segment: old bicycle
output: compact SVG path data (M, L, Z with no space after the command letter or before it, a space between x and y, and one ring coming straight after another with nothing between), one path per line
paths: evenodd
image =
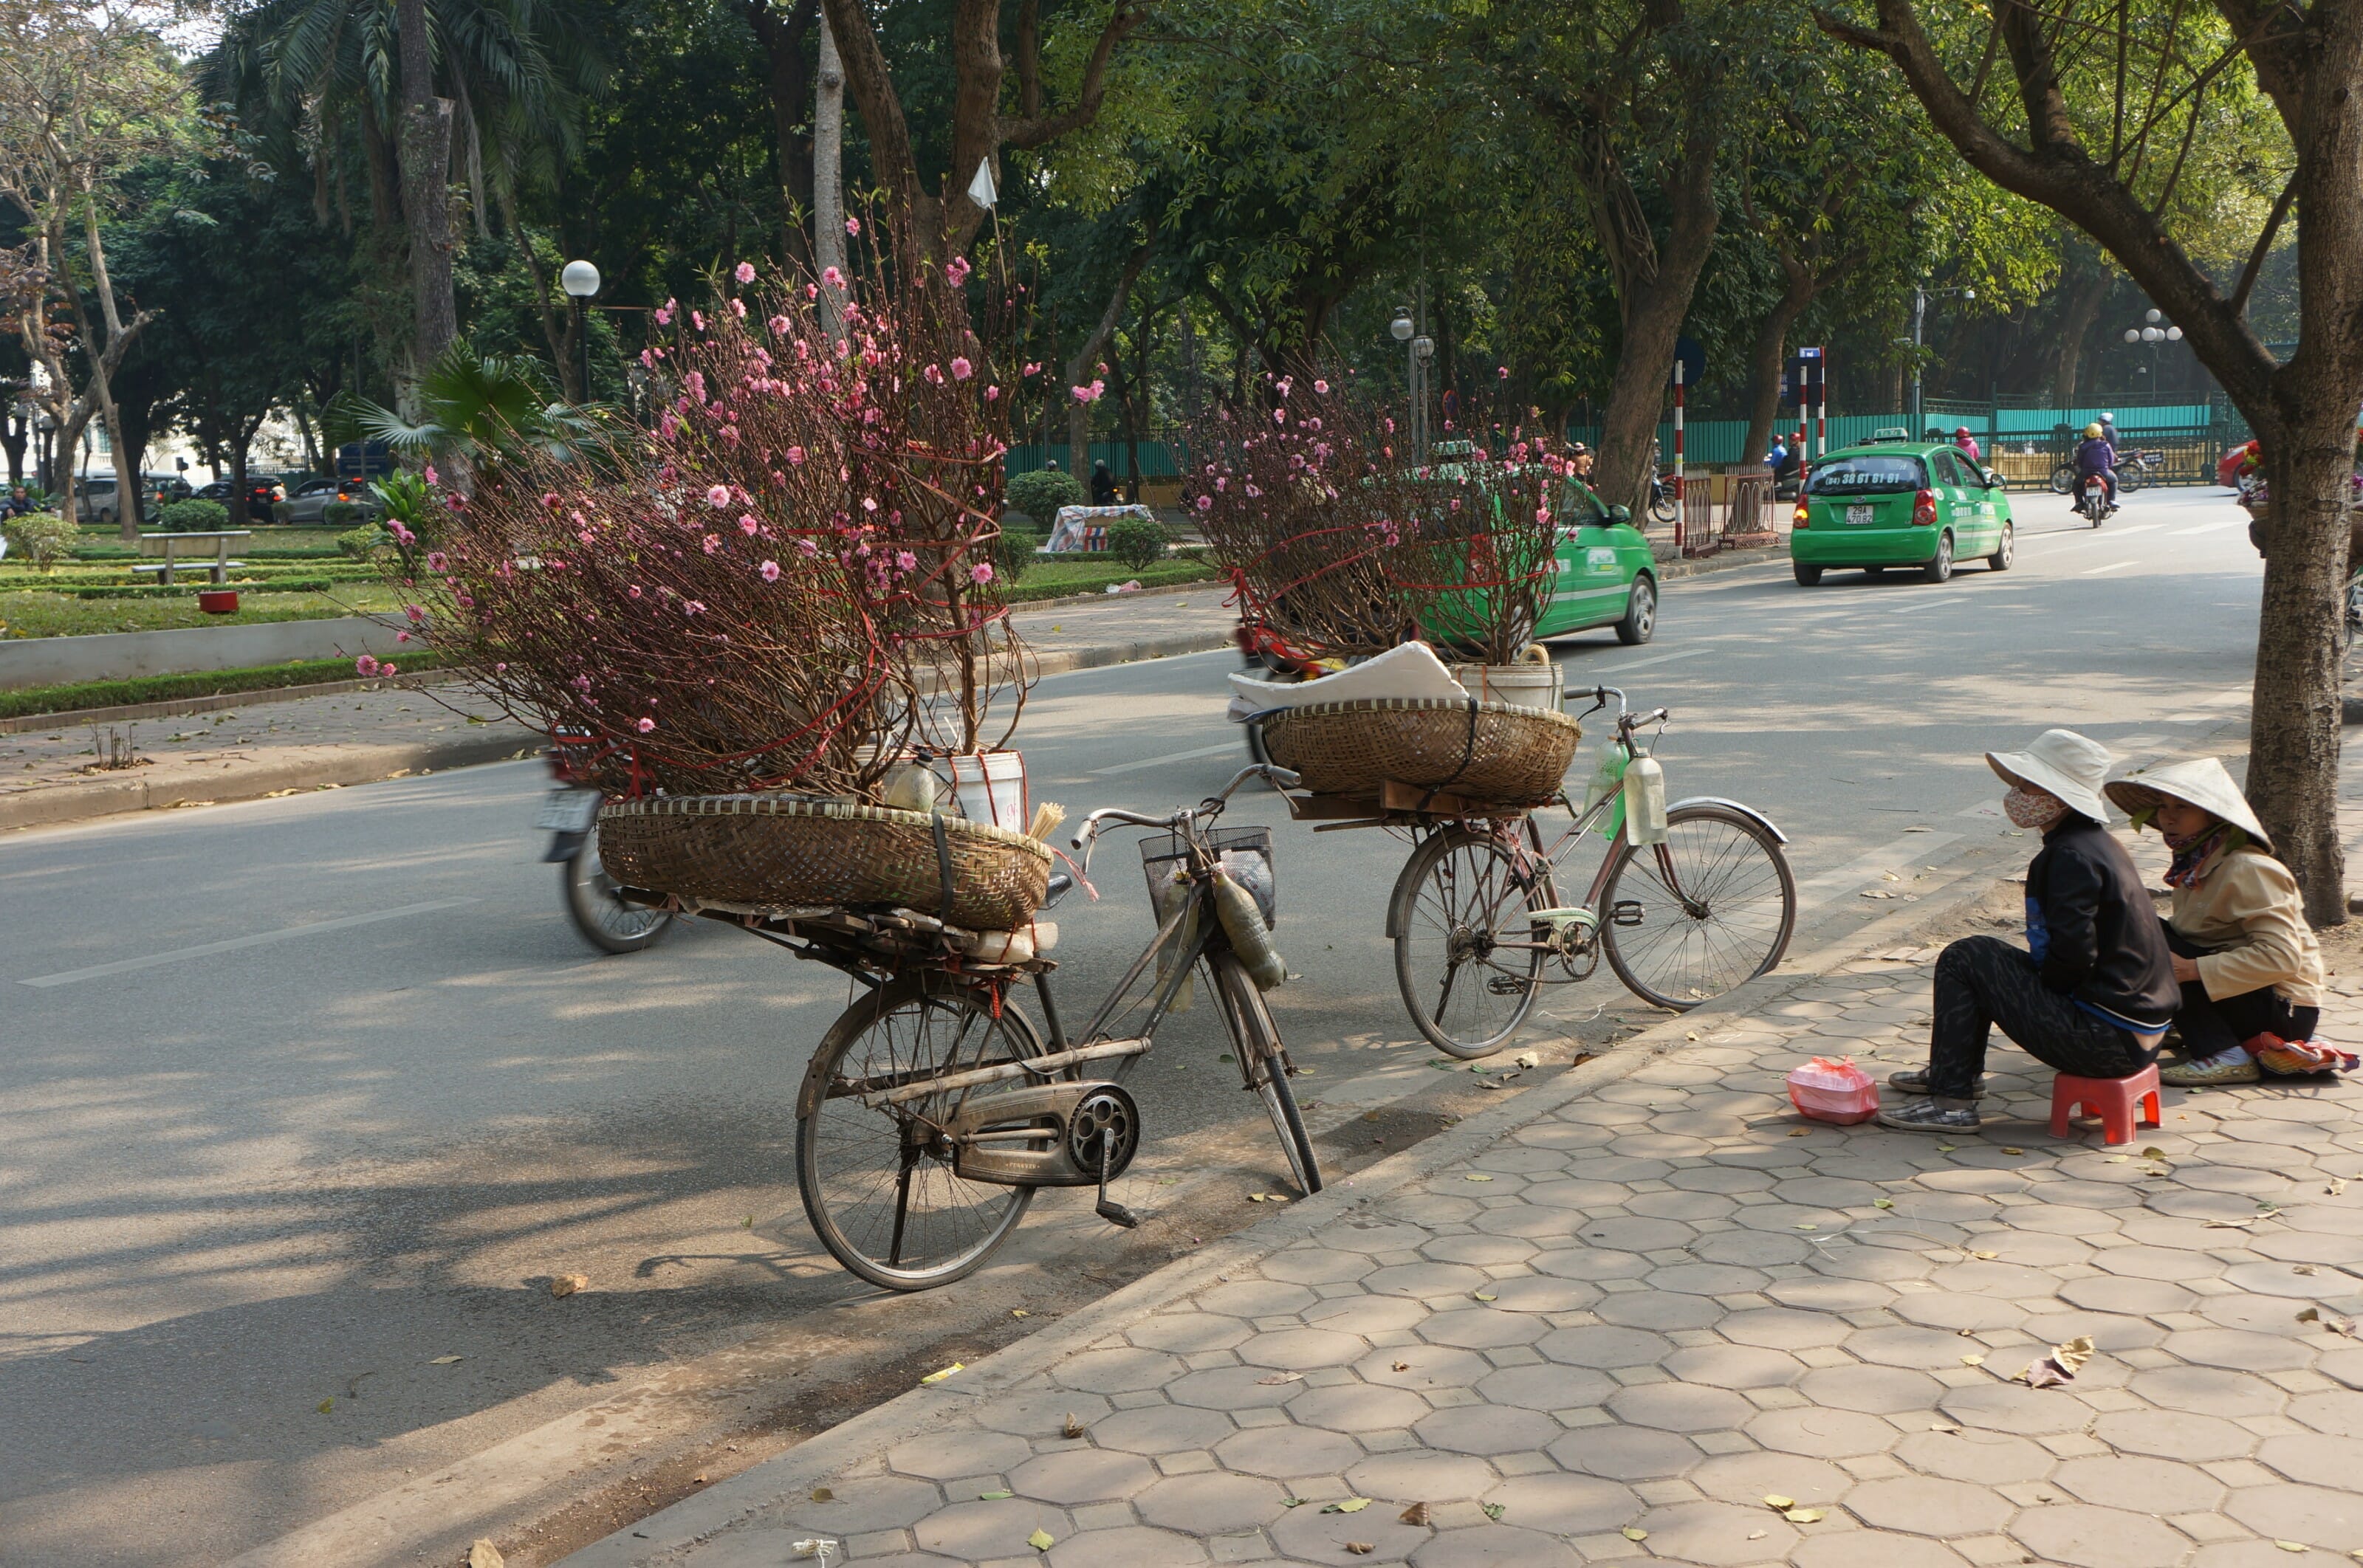
M1418 841L1393 888L1386 914L1398 986L1414 1025L1430 1043L1458 1058L1478 1058L1498 1050L1520 1030L1544 985L1588 979L1603 955L1620 982L1642 999L1678 1011L1695 1007L1773 967L1784 953L1794 930L1798 896L1779 829L1762 813L1735 801L1703 796L1667 806L1662 839L1637 844L1625 821L1624 770L1645 756L1636 731L1665 725L1668 710L1629 713L1620 690L1597 686L1583 718L1614 702L1617 715L1603 784L1581 809L1559 793L1573 823L1547 845L1531 811L1459 810L1448 800L1396 791L1397 808L1367 823L1407 829ZM1554 875L1595 827L1608 839L1607 851L1580 901L1563 905Z
M820 1242L848 1270L881 1287L911 1291L949 1284L974 1271L1013 1232L1039 1187L1096 1187L1100 1217L1128 1228L1137 1219L1107 1193L1141 1145L1140 1110L1123 1083L1202 970L1244 1081L1266 1109L1300 1192L1317 1192L1323 1180L1288 1080L1293 1070L1258 985L1277 980L1267 933L1277 911L1269 830L1215 826L1235 790L1253 777L1284 789L1296 781L1285 769L1251 766L1199 805L1156 817L1111 807L1090 813L1073 838L1085 874L1099 834L1116 823L1153 830L1141 845L1159 930L1082 1029L1065 1029L1048 977L1055 964L1030 947L985 947L931 916L903 909L736 910L653 892L631 892L640 901L722 920L847 974L866 988L825 1032L802 1079L797 1100L796 1170L804 1209ZM1020 987L1029 980L1040 1005L1040 1028L1019 1004ZM1055 876L1046 910L1072 884Z

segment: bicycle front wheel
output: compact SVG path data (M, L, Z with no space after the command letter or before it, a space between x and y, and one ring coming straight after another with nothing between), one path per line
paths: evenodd
M1666 844L1647 846L1624 842L1603 895L1602 934L1605 955L1617 977L1636 995L1665 1008L1687 1011L1770 969L1781 959L1793 933L1798 903L1793 876L1776 838L1757 820L1729 807L1702 804L1671 811Z
M1263 1102L1300 1192L1307 1197L1320 1191L1323 1184L1317 1160L1294 1099L1280 1037L1260 993L1232 954L1226 952L1208 955L1207 963L1242 1071Z
M910 1291L947 1285L972 1272L1015 1229L1035 1189L971 1181L956 1174L944 1126L971 1097L1016 1086L1005 1082L932 1094L897 1103L865 1104L889 1088L949 1074L1041 1055L1045 1048L1030 1022L1005 996L996 1012L988 997L931 971L893 981L857 1001L835 1022L817 1047L799 1096L797 1142L799 1184L807 1217L823 1245L851 1273L883 1288Z
M1550 878L1537 856L1523 872L1510 848L1494 836L1455 826L1434 834L1415 850L1397 880L1389 909L1398 986L1413 1021L1426 1041L1457 1058L1470 1059L1491 1055L1514 1036L1534 1004L1545 955L1541 944L1546 933L1531 918L1531 911L1553 907Z

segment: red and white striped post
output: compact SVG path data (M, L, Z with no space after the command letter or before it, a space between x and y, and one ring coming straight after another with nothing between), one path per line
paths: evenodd
M1673 486L1676 503L1676 541L1678 555L1683 547L1686 525L1686 510L1683 503L1684 491L1684 411L1685 403L1684 366L1678 355L1673 366Z

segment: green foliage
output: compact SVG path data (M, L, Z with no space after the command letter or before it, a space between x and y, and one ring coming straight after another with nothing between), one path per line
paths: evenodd
M1039 469L1014 476L1007 480L1006 492L1008 508L1031 517L1047 527L1061 506L1084 504L1087 497L1081 482L1072 475L1061 470Z
M58 562L71 558L79 540L79 529L75 525L57 513L38 512L0 521L0 537L6 538L10 553L50 572Z
M1011 530L1005 525L994 543L993 558L999 579L1004 584L1015 584L1036 562L1035 550L1039 547L1044 536L1027 532Z
M158 510L157 521L163 531L177 533L220 531L227 526L228 510L224 504L216 501L193 498L168 503Z
M373 561L389 540L389 534L381 524L372 521L337 535L337 546L339 552L350 559L364 562ZM349 503L338 502L325 510L332 513L341 507L345 508L348 517L359 510Z
M473 462L480 470L495 468L505 457L534 449L549 457L570 458L595 436L595 414L558 400L539 363L521 356L478 354L463 341L455 341L421 379L418 396L422 414L415 420L366 400L354 399L347 412L351 424L366 439L383 441L398 454L430 460Z
M322 521L325 525L338 529L347 529L362 521L372 521L368 509L357 502L339 501L327 503L322 510ZM343 550L342 536L340 533L338 548Z
M0 719L40 714L84 712L99 709L310 685L346 682L354 679L353 661L343 659L297 661L279 666L78 683L0 692ZM433 652L413 652L400 659L405 672L435 668L438 661Z
M1129 567L1144 569L1162 562L1167 557L1170 536L1164 525L1153 520L1136 517L1122 517L1115 520L1107 529L1108 552Z

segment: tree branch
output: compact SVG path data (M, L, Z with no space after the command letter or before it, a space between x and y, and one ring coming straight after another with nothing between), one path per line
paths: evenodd
M1017 120L1001 122L1002 144L1022 149L1033 149L1072 131L1085 127L1095 120L1104 96L1106 71L1116 47L1148 17L1146 8L1125 3L1113 12L1096 41L1074 104L1058 115L1039 115L1037 84L1036 106Z
M2236 317L2244 316L2251 295L2280 227L2298 192L2298 175L2293 170L2259 234L2227 305L2228 310Z
M1019 83L1019 105L1022 117L1028 121L1040 118L1042 103L1039 54L1039 0L1021 0L1016 27L1016 68Z

